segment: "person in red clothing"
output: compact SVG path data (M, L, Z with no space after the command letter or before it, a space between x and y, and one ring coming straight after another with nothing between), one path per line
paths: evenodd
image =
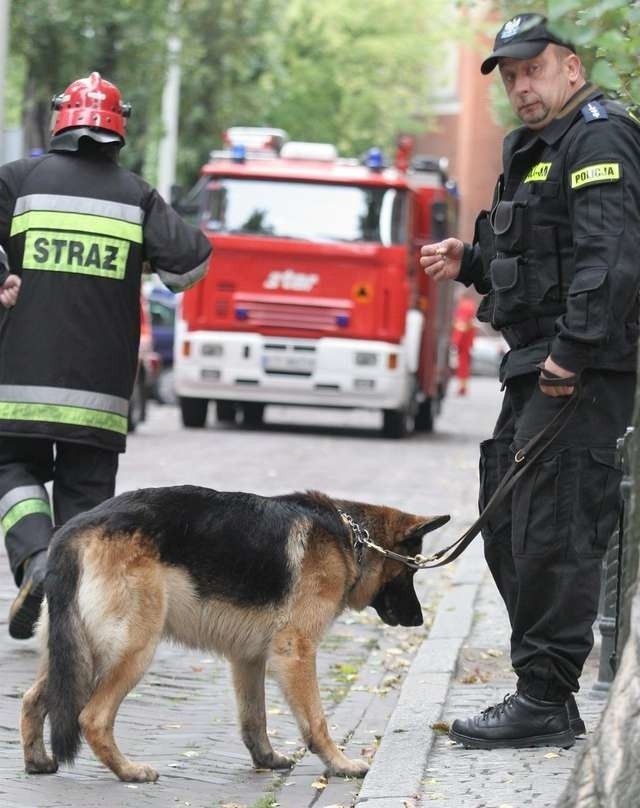
M451 340L457 351L457 365L456 374L458 381L458 395L466 395L471 371L471 352L476 332L475 324L476 304L470 294L462 294L455 312Z

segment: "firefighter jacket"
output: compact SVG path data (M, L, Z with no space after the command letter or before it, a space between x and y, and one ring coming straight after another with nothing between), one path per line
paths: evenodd
M210 247L202 232L184 222L145 181L127 170L93 152L51 152L40 158L14 161L0 168L0 242L7 250L11 271L21 276L22 283L16 306L0 314L0 434L46 438L83 443L117 451L125 451L129 400L137 371L140 322L140 288L143 265L153 271L176 292L198 281L206 272Z
M531 371L550 354L560 367L578 373L587 368L635 372L638 334L638 293L640 282L640 126L619 104L604 99L600 91L588 84L574 95L556 118L540 131L520 127L505 138L503 153L503 172L497 184L491 211L482 211L477 221L474 243L465 247L459 280L484 294L477 316L501 331L512 350L506 355L501 372L502 380Z

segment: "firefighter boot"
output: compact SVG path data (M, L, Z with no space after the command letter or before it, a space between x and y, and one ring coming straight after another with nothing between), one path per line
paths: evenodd
M575 742L575 737L570 725L568 712L564 701L556 702L544 701L518 692L504 698L503 702L484 710L478 715L467 719L454 721L449 734L450 738L468 748L490 749L547 746L571 747Z
M23 574L19 592L10 609L9 616L9 634L15 639L27 639L33 636L35 623L37 622L44 593L44 583L47 560L47 550L42 550L27 558L23 565Z

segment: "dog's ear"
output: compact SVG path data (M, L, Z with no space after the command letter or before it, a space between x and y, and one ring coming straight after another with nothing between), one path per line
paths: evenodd
M445 524L450 520L450 515L441 515L422 520L416 524L412 525L403 537L402 542L418 538L422 538L425 534L439 528Z

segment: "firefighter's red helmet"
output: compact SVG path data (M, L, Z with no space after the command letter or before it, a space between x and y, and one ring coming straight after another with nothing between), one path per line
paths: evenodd
M90 76L76 80L61 94L52 98L52 107L55 112L51 132L54 137L64 130L78 128L97 130L115 135L112 140L120 139L124 143L126 128L126 118L130 116L131 108L129 104L123 104L120 91L114 84L102 78L99 72L92 72ZM104 143L108 137L100 136L99 140Z

